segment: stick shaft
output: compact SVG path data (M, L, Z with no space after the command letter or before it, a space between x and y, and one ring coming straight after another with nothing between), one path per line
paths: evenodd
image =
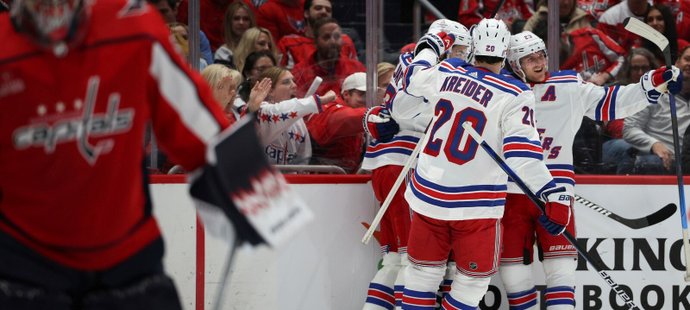
M391 202L409 171L413 164L416 160L417 156L423 147L426 142L428 134L426 132L423 137L421 137L412 153L403 168L400 174L394 183L386 198L380 208L366 233L365 234L361 242L367 245L370 240L376 228L382 219Z
M543 202L536 197L527 186L524 182L486 142L481 137L468 122L462 125L469 133L498 165L515 183L538 208L543 212L545 207ZM593 259L582 246L580 246L575 237L569 231L565 230L563 235L573 246L582 257L593 266L596 271L627 305L631 309L639 309L635 304L630 296L624 291L620 287L606 272L605 268L601 262Z

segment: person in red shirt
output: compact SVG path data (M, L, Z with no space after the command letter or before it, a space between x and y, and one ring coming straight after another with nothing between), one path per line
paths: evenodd
M204 32L210 43L212 52L216 50L224 43L223 31L224 15L228 5L233 1L227 0L204 0L199 1L200 17L200 29ZM182 0L178 6L177 20L183 23L188 23L188 8L189 4L188 0Z
M0 75L3 79L0 91L0 195L0 308L17 310L38 309L182 309L173 281L163 271L163 242L152 208L144 159L143 141L147 126L151 124L159 145L173 161L192 171L207 166L206 150L229 123L201 76L189 67L172 45L169 32L155 8L144 2L121 0L65 0L43 1L15 0L12 14L0 14L0 36L6 44L0 51Z
M321 95L330 90L340 93L343 80L352 73L365 71L364 65L358 61L345 57L340 54L342 43L342 35L340 27L335 19L331 18L321 18L314 25L315 44L316 49L308 59L296 65L292 70L298 88L296 96L301 97L305 94L315 77L320 76L323 80L316 93Z
M365 140L362 120L366 111L366 74L362 72L352 74L345 79L342 86L342 97L338 97L334 102L325 105L322 112L311 116L307 121L307 125L312 141L312 157L311 164L328 165L335 165L341 167L348 173L355 173L361 163Z
M328 17L332 17L332 6L330 0L306 0L304 4L305 30L304 35L292 34L283 37L277 44L279 50L282 55L280 65L289 69L293 68L294 65L306 59L315 51L314 36L312 28L317 19ZM357 59L357 51L351 38L345 34L342 34L342 40L341 55L345 56L352 59Z
M259 26L267 29L271 32L274 39L277 42L284 36L291 34L304 34L305 26L305 20L303 12L303 0L270 0L259 7L256 13L257 23Z

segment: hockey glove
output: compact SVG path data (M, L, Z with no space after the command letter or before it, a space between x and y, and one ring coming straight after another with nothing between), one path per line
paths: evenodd
M451 48L455 40L454 34L448 34L444 32L440 32L436 34L428 33L421 37L416 46L414 52L414 56L417 56L419 52L424 49L429 48L434 51L434 52L439 59L443 55Z
M559 235L564 232L569 223L571 214L571 204L572 198L570 194L566 192L565 187L557 187L545 191L542 195L543 199L546 203L544 213L539 217L539 221L550 234L555 235Z
M372 138L381 142L389 142L399 131L399 126L390 115L390 111L383 105L379 105L371 108L366 112L363 121L364 128L365 132L371 136Z
M656 104L661 94L668 91L672 94L675 94L679 92L682 86L682 76L679 69L673 65L670 69L663 67L648 72L641 77L641 85L645 92L647 98L650 103Z

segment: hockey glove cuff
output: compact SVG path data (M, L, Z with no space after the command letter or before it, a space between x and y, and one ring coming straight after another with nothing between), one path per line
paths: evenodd
M399 131L399 126L390 115L390 111L385 106L381 105L370 108L365 114L363 121L364 129L372 138L381 142L389 142Z
M440 32L436 34L428 33L421 37L416 46L414 52L414 56L417 56L420 51L427 48L433 50L438 59L448 51L452 46L453 42L455 42L455 38L454 35L443 32Z
M647 98L650 103L657 103L660 95L668 91L672 94L675 94L679 92L682 86L682 76L679 68L673 66L669 69L663 67L650 71L643 75L640 82L645 92Z
M571 209L572 195L566 192L565 187L557 187L546 191L542 195L543 199L546 203L544 213L539 217L539 221L550 234L555 235L559 235L564 232L569 223L571 215Z

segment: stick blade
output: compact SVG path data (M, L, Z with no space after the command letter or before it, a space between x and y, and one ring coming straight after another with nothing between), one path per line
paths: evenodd
M663 221L671 217L676 212L677 208L676 204L670 203L664 207L653 214L650 215L646 218L649 226L654 225Z
M669 42L667 38L663 35L647 24L635 18L627 17L623 23L625 29L646 39L658 46L662 51L668 48Z

